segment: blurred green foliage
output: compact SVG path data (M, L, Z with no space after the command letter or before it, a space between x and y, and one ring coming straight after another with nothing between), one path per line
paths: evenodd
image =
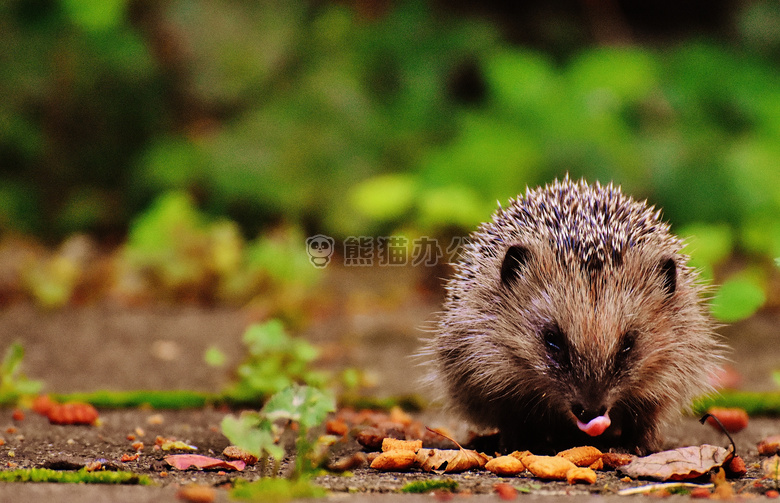
M466 231L487 218L499 202L562 174L621 183L628 192L662 207L666 218L695 238L691 248L695 265L720 283L718 269L729 256L743 255L767 272L770 258L780 256L780 70L780 9L771 1L750 2L735 9L731 44L700 37L660 46L587 47L554 55L506 43L496 25L478 17L444 15L428 1L403 0L370 16L340 3L316 2L171 0L163 2L72 0L8 0L0 10L0 229L58 238L76 231L129 232L124 288L154 280L176 296L197 284L216 299L241 298L262 271L265 282L287 282L307 272L284 257L296 256L278 240L246 244L243 237L284 222L294 235L301 227L339 237L406 230L415 234ZM69 294L68 278L52 286L31 272L28 282L46 304L59 305ZM761 290L767 287L751 273L739 277ZM191 194L207 216L195 211ZM297 237L282 241L298 247Z

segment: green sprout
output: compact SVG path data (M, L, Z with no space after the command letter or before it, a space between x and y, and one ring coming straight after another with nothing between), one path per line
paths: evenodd
M313 387L293 385L271 397L260 412L244 412L237 418L231 415L224 417L221 425L223 433L232 443L257 456L261 461L261 473L265 473L270 457L274 460L272 475L277 475L284 450L279 443L285 424L297 423L296 456L292 479L313 473L323 458L319 443L311 438L311 431L323 422L329 413L335 410L335 401L330 395Z
M35 395L39 393L43 386L42 381L28 379L25 375L21 373L21 366L24 355L24 349L20 343L14 342L7 348L0 367L0 403L13 403L23 396Z

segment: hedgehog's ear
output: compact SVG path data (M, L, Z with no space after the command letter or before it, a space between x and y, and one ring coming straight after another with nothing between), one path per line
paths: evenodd
M507 286L516 280L524 267L531 257L531 252L525 247L521 245L513 245L508 248L502 263L500 275L501 275L501 284Z
M677 284L677 267L673 258L668 258L661 261L659 269L662 280L663 289L667 297L671 297L675 292Z

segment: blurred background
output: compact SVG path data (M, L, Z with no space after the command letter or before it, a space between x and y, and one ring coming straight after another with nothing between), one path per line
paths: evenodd
M533 2L402 0L291 1L287 0L4 0L0 10L0 305L29 301L50 310L108 299L129 306L162 302L255 307L264 317L279 316L293 324L334 307L312 305L310 292L326 273L310 264L304 240L315 233L333 237L338 245L331 270L339 271L343 240L350 236L405 236L410 243L424 235L445 240L466 235L497 206L525 189L565 175L621 184L626 192L662 208L675 231L688 239L692 262L713 284L714 312L719 321L732 322L780 308L780 132L780 3L769 0L670 1L560 0ZM412 289L440 294L445 266L428 268L412 280ZM362 273L342 267L343 284L356 285ZM409 298L408 289L394 293L397 299Z

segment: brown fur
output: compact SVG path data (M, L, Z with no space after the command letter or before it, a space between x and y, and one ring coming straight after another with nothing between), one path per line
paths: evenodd
M499 428L505 448L557 449L584 443L617 446L641 453L659 447L659 427L708 388L707 377L717 366L723 349L715 337L695 271L687 266L687 256L681 254L682 245L654 209L623 195L618 188L571 181L567 178L513 200L473 234L447 286L448 294L435 334L428 347L436 368L432 379L442 385L447 401L478 426ZM599 437L588 437L576 427L575 411L581 412L584 421L607 410L613 424Z

